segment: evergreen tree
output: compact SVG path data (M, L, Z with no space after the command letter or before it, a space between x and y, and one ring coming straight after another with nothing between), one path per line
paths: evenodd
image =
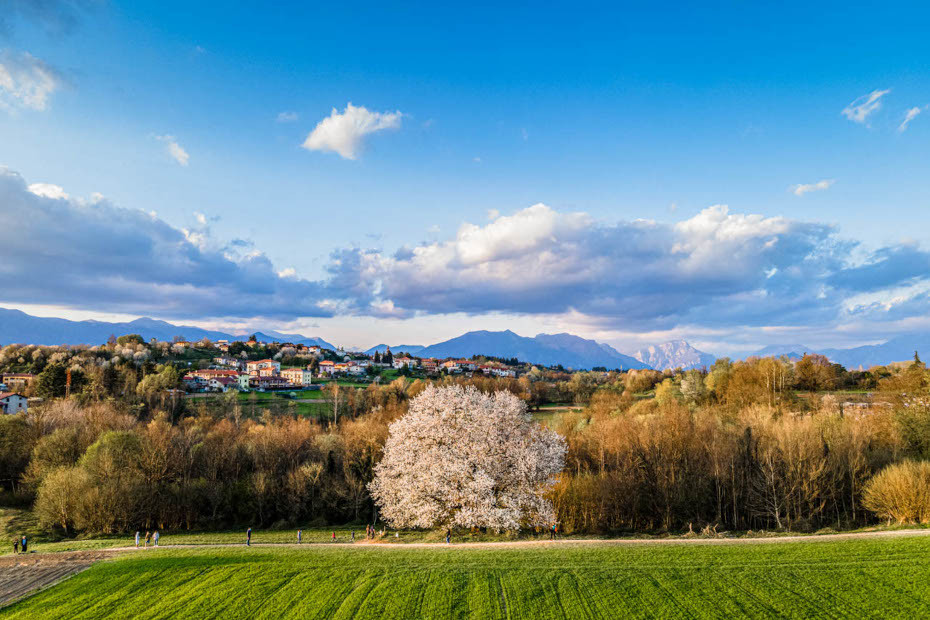
M50 364L36 377L36 394L44 398L53 398L65 396L67 377L67 372L65 366L58 364Z

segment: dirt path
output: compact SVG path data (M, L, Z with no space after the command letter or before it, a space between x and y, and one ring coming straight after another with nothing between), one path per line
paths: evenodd
M0 607L3 607L21 598L53 585L87 568L97 561L114 558L120 551L113 549L107 550L84 551L12 555L0 557Z
M930 529L907 529L898 530L812 535L799 535L760 537L728 538L698 538L586 539L573 539L482 542L456 542L454 537L451 546L441 542L434 543L416 542L407 543L390 539L370 541L362 539L355 542L277 543L252 542L252 547L286 548L355 547L390 549L421 548L509 548L584 545L636 545L649 544L676 545L751 544L803 542L811 543L885 537L890 538L918 536L930 536ZM205 543L201 544L163 544L157 549L186 549L244 547L245 543ZM134 547L120 547L109 550L118 552L131 551L145 551Z

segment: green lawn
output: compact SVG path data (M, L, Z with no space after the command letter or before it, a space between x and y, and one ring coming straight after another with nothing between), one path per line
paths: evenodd
M295 390L276 392L239 392L236 397L244 415L257 417L267 408L275 414L294 414L309 417L332 417L332 406L324 402L297 402L303 400L324 401L325 397L320 390ZM226 408L225 394L211 395L199 396L188 399L189 407L196 408L202 404L208 407ZM297 397L293 399L288 397L293 392Z
M715 545L587 544L509 548L418 548L399 546L335 546L169 549L143 551L98 564L56 586L0 611L0 618L558 618L728 618L732 617L845 618L918 618L930 616L930 538L907 538Z

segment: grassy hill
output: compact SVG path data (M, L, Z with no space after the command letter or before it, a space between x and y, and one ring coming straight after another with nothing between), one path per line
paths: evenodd
M148 550L100 563L54 587L0 611L0 618L443 618L477 618L758 617L848 617L917 618L930 614L930 536L850 540L814 538L803 542L703 544L620 544L600 543L514 546L424 547L381 545L278 547L219 547Z

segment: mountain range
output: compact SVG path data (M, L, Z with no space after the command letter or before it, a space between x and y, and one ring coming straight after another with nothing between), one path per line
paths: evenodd
M190 326L181 326L149 318L140 318L129 322L75 321L57 318L36 317L17 310L0 308L0 343L24 343L45 345L76 344L96 345L105 343L111 335L139 334L146 340L153 338L164 341L169 341L178 336L189 341L196 341L205 338L212 340L231 340L247 338L252 332L244 334L233 334ZM291 342L296 344L315 345L332 349L337 348L321 338L272 332L255 332L259 341Z
M700 351L681 339L644 348L627 356L608 345L569 334L540 334L532 338L520 336L509 330L499 332L475 331L432 345L390 345L393 353L405 352L422 357L469 357L473 355L488 355L546 365L561 365L568 368L587 369L594 367L619 368L698 368L711 365L715 359L713 355ZM150 318L141 318L127 322L79 321L31 316L18 310L0 308L0 344L21 343L50 345L67 344L102 344L112 335L138 334L145 338L169 341L178 336L191 342L205 338L213 340L246 339L251 333L232 333L174 324ZM816 349L800 344L769 345L753 355L801 357L805 353L819 353L850 369L871 367L911 359L915 350L930 360L930 334L917 332L894 337L883 343L843 349ZM335 350L336 346L319 337L266 331L256 333L258 340L313 345ZM388 349L385 343L365 351L369 354Z
M911 359L916 351L926 358L930 358L930 334L920 333L911 333L894 337L881 344L867 345L844 349L827 348L818 349L801 345L775 345L766 347L754 354L759 356L786 355L792 358L800 358L805 353L815 353L824 355L833 362L840 364L849 369L867 369L872 366L888 364L892 362L905 361Z

